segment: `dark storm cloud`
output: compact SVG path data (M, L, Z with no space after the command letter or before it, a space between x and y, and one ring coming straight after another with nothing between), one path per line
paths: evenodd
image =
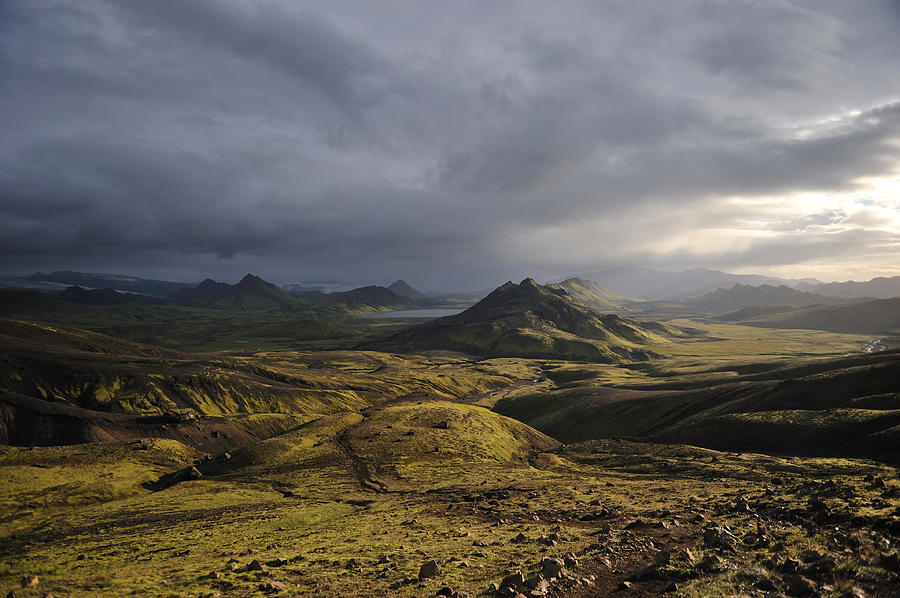
M723 198L847 192L898 169L900 79L890 59L900 48L885 21L898 18L888 3L861 3L851 12L839 3L759 2L608 2L459 4L427 7L402 3L131 2L23 0L0 3L0 264L5 269L102 268L201 278L209 274L235 277L249 267L283 281L311 275L376 282L402 275L432 286L474 286L508 278L508 272L565 270L568 263L696 263L698 251L659 249L651 241L706 225L710 203ZM789 235L701 257L727 266L765 265L794 244L796 260L809 259L891 242L889 233L861 230L828 238L853 239L853 244ZM504 251L527 235L596 221L598 227L635 229L632 240L585 250L583 239L555 237L557 246ZM686 215L662 229L639 230L667 207ZM787 218L811 224L806 213ZM791 232L772 224L775 236Z

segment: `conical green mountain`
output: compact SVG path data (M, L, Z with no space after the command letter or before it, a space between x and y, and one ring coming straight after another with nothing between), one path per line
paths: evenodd
M572 298L565 290L542 286L530 278L518 284L508 282L495 290L480 302L458 315L442 318L407 329L381 342L378 346L405 351L444 349L489 356L507 356L568 359L605 362L648 359L668 343L667 335L677 335L677 331L656 323L641 323L611 315L601 315Z

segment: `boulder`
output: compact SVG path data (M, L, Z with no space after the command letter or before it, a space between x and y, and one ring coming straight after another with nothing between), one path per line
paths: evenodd
M567 577L568 573L565 566L565 561L560 558L545 557L541 562L541 569L543 576L550 579Z
M815 583L802 575L791 574L784 576L783 580L789 594L793 596L808 596L817 593L817 587Z
M515 571L515 572L507 576L501 581L500 586L501 590L504 588L511 588L517 590L521 590L525 588L525 579L521 571Z
M731 532L719 527L711 527L704 530L703 535L704 544L710 548L719 548L732 549L737 545L738 540Z
M431 560L421 565L418 575L419 579L427 579L439 577L442 571L440 567L436 561Z

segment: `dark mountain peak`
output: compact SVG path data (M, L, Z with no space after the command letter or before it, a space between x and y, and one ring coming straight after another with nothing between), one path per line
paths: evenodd
M227 283L218 282L212 279L207 278L200 283L196 288L199 289L206 289L224 287L228 286Z
M266 284L267 285L272 284L259 277L251 273L247 273L236 286L245 286Z
M403 297L414 300L423 299L425 295L410 285L405 281L401 279L398 279L386 288L399 297Z

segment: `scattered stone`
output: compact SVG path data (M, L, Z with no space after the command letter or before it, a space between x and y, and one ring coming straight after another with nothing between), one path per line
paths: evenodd
M473 546L480 547L486 547L487 545L484 541L480 540L474 540L473 542Z
M355 558L350 558L347 562L345 566L346 569L361 569L362 565L360 561Z
M517 543L523 543L528 541L528 537L524 535L525 534L520 532L518 535L513 538L512 542Z
M568 577L564 559L557 558L545 557L541 562L541 569L542 573L545 577L550 579Z
M441 568L434 559L421 565L418 575L419 579L428 579L437 577L441 575Z
M731 532L719 527L709 527L703 533L704 544L710 548L721 548L732 549L737 545L738 540Z
M434 428L439 429L448 429L449 427L449 423L446 419L434 425Z
M34 587L39 585L39 577L36 575L30 575L24 577L22 581L22 587Z
M454 592L449 586L445 586L441 588L436 592L436 596L444 596L449 597L453 596Z
M274 581L266 582L259 585L259 589L262 591L271 592L276 592L281 590L284 588L284 584L282 582Z
M290 564L291 560L281 557L283 558L278 558L268 562L267 561L267 565L274 567L282 567Z
M772 592L777 591L777 586L772 578L765 578L758 581L753 586L758 589L763 591Z
M823 555L816 550L810 549L801 552L799 556L800 560L804 563L809 563L821 560Z
M218 579L221 577L221 573L218 571L213 571L209 572L208 577L211 579Z
M879 559L881 566L886 569L895 572L900 571L900 555L897 551L887 554L882 554Z
M521 571L516 571L502 579L500 585L500 589L507 588L512 588L516 590L524 589L525 579Z
M801 563L795 559L790 558L786 558L783 562L778 568L780 572L788 574L796 573L799 569Z
M258 559L254 559L246 565L246 570L251 571L262 571L263 567L261 563Z
M668 565L671 561L672 556L670 551L666 550L660 550L654 557L654 564L660 566L664 565Z
M706 555L701 561L697 567L702 571L707 572L711 572L716 571L720 569L723 562L721 558L715 555Z
M801 575L790 574L784 576L783 580L787 588L789 594L796 596L804 596L811 595L817 592L817 585L809 579Z

